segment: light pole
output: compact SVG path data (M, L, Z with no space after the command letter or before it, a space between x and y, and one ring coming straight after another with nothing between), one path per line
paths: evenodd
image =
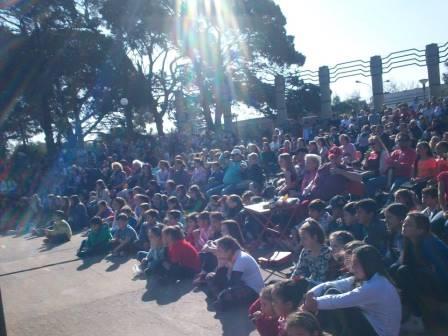
M423 88L423 97L424 99L422 100L426 101L426 85L428 81L428 79L421 79L418 81L422 84Z
M129 102L127 98L124 97L120 99L120 104L123 108L125 116L126 124L126 126L128 134L132 134L133 132L133 126L132 113L130 109L128 108Z

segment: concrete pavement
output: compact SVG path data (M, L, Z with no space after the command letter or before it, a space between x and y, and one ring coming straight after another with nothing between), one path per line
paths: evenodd
M152 335L207 335L248 336L257 334L248 318L245 309L219 314L208 310L204 293L191 292L191 284L186 282L168 286L160 286L155 282L132 279L132 266L136 260L116 260L108 258L93 258L84 263L74 256L82 238L75 235L71 242L50 248L46 247L42 242L42 238L34 238L5 236L0 238L0 282L4 303L8 335L13 336L68 335L115 336Z

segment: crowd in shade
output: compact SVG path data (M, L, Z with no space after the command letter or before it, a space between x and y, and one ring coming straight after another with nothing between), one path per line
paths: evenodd
M11 179L12 163L2 162L1 176L2 198L2 229L41 236L49 245L69 241L74 233L85 237L76 253L81 258L110 253L115 258L135 257L138 263L134 270L139 276L158 279L168 283L190 278L197 288L205 291L216 310L223 312L245 304L261 336L336 335L397 336L403 331L423 331L445 320L442 307L448 300L448 133L448 101L434 99L418 106L404 104L378 112L362 111L330 120L329 127L306 129L306 136L277 128L268 135L250 141L210 134L185 141L179 134L153 141L111 139L99 142L73 155L63 155L51 166L43 170L41 162L30 162L27 178ZM294 265L286 279L265 283L259 261L253 256L261 249L277 250L281 238L282 249L288 249L294 257ZM272 214L265 223L251 211L261 202ZM272 231L285 233L274 239Z

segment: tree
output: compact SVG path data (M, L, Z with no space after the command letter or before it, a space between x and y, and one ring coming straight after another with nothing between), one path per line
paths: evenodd
M129 77L126 64L111 39L101 33L97 2L93 1L44 0L29 10L21 6L4 7L0 12L3 35L10 39L9 48L0 56L2 60L0 70L2 78L9 79L1 83L0 110L11 116L8 121L14 125L17 121L23 128L22 135L28 131L36 132L35 124L29 121L37 121L40 129L44 132L48 154L54 154L56 150L56 138L59 145L63 138L74 146L82 146L84 137L93 131L103 122L105 117L117 106L117 99Z
M179 58L175 51L175 47L171 42L170 37L176 22L175 2L167 0L106 0L101 10L104 19L114 38L121 43L127 55L132 62L134 75L143 86L143 90L139 90L141 94L133 103L135 109L141 111L148 110L154 119L159 135L163 135L163 119L166 114L173 109L174 95L178 81L177 74L180 70Z
M271 0L232 0L220 2L201 0L194 7L185 1L179 9L181 21L178 40L184 55L188 55L194 65L193 69L196 85L201 92L202 105L207 125L211 126L212 122L210 105L214 105L215 119L215 126L219 127L224 116L225 127L229 130L232 117L231 104L237 101L242 101L256 108L265 107L265 111L272 112L268 105L271 87L268 77L273 78L276 74L285 72L286 67L292 65L300 66L304 64L305 57L295 50L294 38L286 34L285 26L286 20L279 7ZM251 98L249 94L264 99L261 101ZM188 19L195 16L194 22ZM249 97L244 97L245 92Z
M332 106L332 110L336 113L340 115L343 114L350 114L354 112L357 113L361 110L363 109L367 109L368 105L366 101L361 99L359 95L355 93L352 97L342 101L339 96L336 95L333 99Z

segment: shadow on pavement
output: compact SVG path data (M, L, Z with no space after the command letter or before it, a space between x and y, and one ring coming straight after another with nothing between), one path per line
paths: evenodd
M154 301L159 305L166 305L177 301L183 296L190 292L193 288L192 280L191 279L179 281L175 283L166 284L162 284L159 280L154 278L150 278L147 282L146 291L143 295L141 300L145 302Z
M125 256L121 257L109 255L105 258L107 261L111 263L111 264L106 270L106 272L111 272L116 270L123 264L124 264L130 260L132 258L129 256Z
M102 255L97 255L89 257L84 258L80 259L82 260L82 264L81 265L77 267L77 271L82 271L87 269L93 265L99 263L105 258L107 254L100 254Z
M65 244L69 242L57 243L52 243L44 240L41 246L38 250L40 252L46 252L51 250L54 249L54 248Z
M214 317L215 319L219 320L222 326L222 336L248 336L251 332L255 330L255 326L250 320L248 316L248 308L244 306L236 308L223 312L217 312Z

